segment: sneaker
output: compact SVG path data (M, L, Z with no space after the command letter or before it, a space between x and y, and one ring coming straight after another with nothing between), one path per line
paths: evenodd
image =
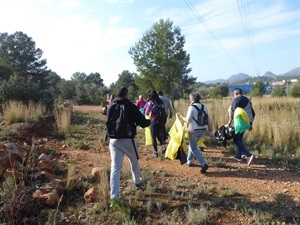
M209 168L207 164L204 164L204 165L200 171L201 173L205 173L208 168Z
M254 156L252 155L249 157L247 157L247 161L248 167L250 165L252 161Z
M158 158L158 153L157 152L153 152L151 155L152 158Z
M162 154L165 154L166 150L166 148L163 144L162 149Z
M197 166L193 163L187 164L189 167L193 167Z
M136 184L135 183L136 189L142 189L142 184L140 183Z
M236 157L238 156L234 156L234 159L239 162L243 161L241 160L243 159Z

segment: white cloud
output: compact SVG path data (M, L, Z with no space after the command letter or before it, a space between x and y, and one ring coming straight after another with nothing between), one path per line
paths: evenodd
M109 19L109 24L111 25L115 25L119 23L121 21L122 17L114 17Z
M80 1L72 0L63 0L65 1L60 1L60 6L63 8L73 9L77 9L80 8L81 4L80 5Z

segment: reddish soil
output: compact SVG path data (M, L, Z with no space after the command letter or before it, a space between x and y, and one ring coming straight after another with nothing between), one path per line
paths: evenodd
M288 168L286 161L279 161L269 160L256 156L251 165L247 167L246 160L237 163L233 158L233 154L223 148L209 147L205 148L203 154L209 163L209 168L206 174L200 174L200 166L189 167L185 164L181 166L178 160L172 161L161 156L156 159L148 157L152 152L152 146L145 146L144 131L138 129L138 141L140 145L140 165L143 172L151 171L157 185L156 193L152 193L153 198L167 202L173 192L182 197L177 197L172 204L164 207L164 214L171 214L173 210L180 210L183 218L180 224L188 224L183 210L188 210L189 204L199 207L201 203L208 205L210 210L216 209L215 215L211 216L207 224L258 224L258 220L264 224L271 221L278 221L283 224L298 224L300 220L300 175L299 166ZM102 142L105 116L100 113L102 107L86 106L75 106L74 110L94 115L92 120L79 122L83 124L88 124L78 131L81 135L70 143L66 140L58 140L46 129L54 124L51 120L39 127L21 128L17 136L10 137L23 141L31 141L28 137L32 135L49 138L45 148L55 151L61 155L60 160L63 163L70 161L76 162L76 172L82 176L90 176L92 169L96 166L110 168L110 158L108 146ZM146 224L145 217L151 217L151 224L166 224L156 213L136 215L138 224ZM235 190L237 194L227 197L221 194L225 190ZM189 195L195 195L199 186L204 190L189 203ZM89 146L89 150L83 150L78 147L77 142L82 142ZM261 212L267 219L262 216L255 221L253 210ZM124 159L124 170L129 168L129 163ZM146 194L140 200L146 205ZM124 191L126 185L122 183L120 188ZM46 133L39 133L42 129Z
M222 189L234 189L241 195L246 197L248 202L259 208L264 208L263 204L273 204L280 202L281 205L291 210L289 215L281 215L299 220L300 212L300 177L299 168L289 170L279 163L275 163L271 160L261 159L257 155L251 165L247 167L246 160L240 163L233 159L233 154L226 151L222 148L206 148L203 153L204 157L209 158L212 163L209 168L206 174L200 174L200 167L188 167L186 164L181 166L178 160L172 161L161 157L157 159L150 158L149 156L152 151L152 146L144 146L143 130L138 130L141 135L139 139L140 147L140 163L142 170L161 171L169 176L157 176L157 183L165 182L175 186L180 182L203 183L205 189L212 185ZM85 152L81 150L71 151L67 149L62 151L69 157L75 158L78 163L78 170L82 173L90 173L93 166L109 165L110 157L107 145L100 153L90 152ZM75 109L84 112L92 113L95 112L100 113L100 107L80 107L76 106ZM220 221L220 224L231 224L230 221ZM248 221L241 221L242 224L252 224ZM104 121L105 117L101 114L100 118ZM123 165L128 166L127 160ZM289 213L285 209L282 213ZM216 163L221 161L221 166Z

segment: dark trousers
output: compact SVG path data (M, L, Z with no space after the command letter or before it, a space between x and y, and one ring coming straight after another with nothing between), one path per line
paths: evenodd
M158 151L157 144L157 140L159 141L160 145L163 145L165 141L164 138L164 133L163 135L164 128L164 124L158 123L156 121L152 121L151 124L150 128L151 132L152 140L152 145L154 149L155 153L156 152Z
M245 147L243 143L243 136L245 132L241 132L243 133L239 133L235 134L234 138L233 139L234 142L237 147L236 157L240 159L242 155L243 152L247 157L249 157L253 154L249 153L249 152Z

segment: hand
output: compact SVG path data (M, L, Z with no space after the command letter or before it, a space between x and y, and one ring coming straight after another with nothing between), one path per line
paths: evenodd
M252 124L250 124L249 131L253 130L252 129Z

